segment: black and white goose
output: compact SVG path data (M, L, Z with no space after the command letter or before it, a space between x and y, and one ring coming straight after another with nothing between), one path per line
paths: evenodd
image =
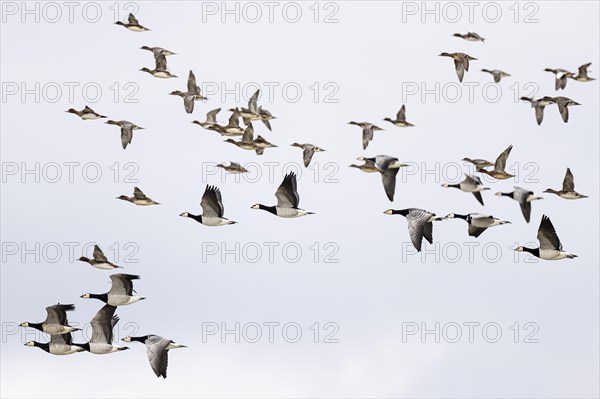
M380 171L385 192L389 200L393 202L396 184L396 177L400 168L408 165L401 163L397 158L385 155L379 155L372 158L359 157L356 159L367 162L369 161L373 162L379 173Z
M34 341L29 341L24 344L26 346L33 347L37 347L51 354L56 355L67 355L72 354L78 352L82 352L85 350L73 344L72 343L72 337L70 333L58 335L51 335L50 343L42 343Z
M255 204L250 208L263 210L283 218L294 218L312 214L315 214L313 212L309 212L298 208L300 199L297 189L296 173L291 172L286 175L281 184L276 191L275 195L277 199L277 206L268 206L261 204Z
M551 97L537 98L532 98L523 96L519 98L522 100L531 103L531 107L535 109L535 115L537 124L541 126L544 116L544 110L546 105L555 104Z
M563 181L563 185L562 190L558 191L551 188L547 189L543 192L555 194L562 198L570 200L580 199L584 198L588 198L588 196L579 193L575 191L574 178L572 173L568 167Z
M171 92L170 95L175 95L183 98L185 111L189 114L193 113L195 100L196 101L206 100L207 98L202 95L199 87L198 87L194 73L190 69L187 85L187 92L175 91Z
M144 128L136 125L130 122L123 120L117 121L109 120L105 123L107 124L119 126L121 130L121 141L123 149L126 149L128 145L132 142L133 134L133 130L143 130Z
M110 291L108 293L100 294L94 294L86 293L80 296L81 298L88 299L98 299L112 306L120 306L129 305L145 299L144 297L133 295L133 280L140 279L140 276L121 273L111 275L110 277L112 284Z
M469 236L478 237L488 228L505 224L510 224L511 222L498 219L493 217L493 216L475 213L470 213L466 215L459 214L455 213L451 213L444 218L448 219L457 218L464 220L468 223L468 232Z
M485 205L482 198L481 191L488 190L490 189L487 187L483 187L482 183L479 177L470 175L465 172L465 179L459 183L453 184L444 183L441 187L452 188L457 188L462 191L472 193L480 204Z
M412 243L417 251L421 251L423 237L431 244L433 243L433 226L432 222L444 219L432 213L422 209L414 208L409 208L400 210L388 209L384 213L388 215L401 215L405 217L407 221L409 234Z
M358 126L362 129L362 143L363 149L367 148L370 141L372 141L374 137L374 131L382 131L385 130L371 123L367 122L359 122L351 121L347 124Z
M221 108L217 108L210 111L206 114L206 120L205 122L201 122L197 120L192 121L191 123L196 124L206 129L207 129L212 126L217 125L216 116L221 110Z
M83 120L95 120L103 118L106 118L106 116L98 114L92 109L86 105L83 110L79 111L76 110L72 108L69 109L65 112L74 114L78 116Z
M413 124L409 123L406 119L406 114L405 116L406 110L404 103L398 112L395 119L392 119L388 117L383 120L391 123L396 126L401 127L409 127L414 126Z
M124 195L115 198L122 200L130 202L136 205L141 206L158 205L159 203L146 196L138 187L134 187L133 196L129 197Z
M519 203L522 213L527 223L531 222L530 221L531 209L531 202L535 200L540 200L544 198L534 195L534 191L531 191L515 186L514 187L514 191L509 193L498 192L494 195L499 196L505 196L511 198Z
M182 217L190 218L206 226L221 226L231 224L235 224L236 222L227 219L223 217L224 213L224 207L222 201L221 191L215 186L207 186L204 193L200 204L203 211L201 215L193 215L188 212L184 212L179 215Z
M148 359L152 369L157 377L167 378L168 356L168 351L172 349L181 348L186 348L185 345L178 344L171 340L157 335L146 335L137 337L125 336L122 340L126 342L139 342L145 344L147 352Z
M51 335L59 335L71 333L71 332L80 330L80 328L76 328L69 325L66 312L75 310L75 306L72 304L57 304L46 307L47 317L42 323L34 323L26 322L20 323L20 327L30 327Z
M128 21L129 22L125 23L121 21L116 21L115 24L118 25L122 26L126 28L131 31L138 32L148 31L151 30L139 24L139 22L131 12L128 16Z
M90 323L92 328L92 336L89 342L81 344L73 344L93 354L106 354L113 353L129 349L128 347L121 347L113 345L113 329L119 320L118 316L114 315L116 308L115 306L105 305L98 311Z
M551 222L550 218L543 214L537 236L537 238L540 244L538 248L531 248L520 246L515 249L515 251L522 252L527 252L540 259L549 260L573 259L578 256L564 251L563 248L555 229Z
M94 245L93 257L94 258L90 259L84 256L81 257L77 260L85 262L96 268L106 270L112 270L116 268L122 268L110 262L109 262L107 258L99 247L98 245Z
M294 147L301 148L303 151L303 162L305 167L308 167L310 163L315 152L321 152L325 151L325 150L315 145L306 143L302 144L296 143L294 143L290 145Z

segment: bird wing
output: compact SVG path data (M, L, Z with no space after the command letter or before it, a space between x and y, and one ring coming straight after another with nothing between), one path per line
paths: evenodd
M207 186L202 198L201 202L201 206L203 210L202 216L211 217L222 217L224 213L224 208L222 203L222 199L220 190L216 187L212 186Z
M67 333L65 334L55 335L51 335L50 340L50 344L63 345L71 345L72 341L72 337L71 333Z
M592 63L588 63L583 65L578 68L578 74L582 76L587 76L587 69L591 64Z
M243 142L252 143L254 140L254 134L253 136L254 131L252 123L249 123L245 130L241 140Z
M221 108L217 108L208 112L206 115L206 122L211 123L216 123L216 115L220 112Z
M469 236L478 237L488 228L483 228L474 226L470 224L468 228L468 232Z
M160 53L155 59L155 70L165 72L167 69L167 63L166 56L162 53Z
M425 224L423 230L423 235L426 240L431 244L433 244L433 223L429 222Z
M391 168L393 169L388 169L384 171L380 171L382 178L383 185L387 196L390 201L393 201L395 191L396 183L396 177L399 171L399 168Z
M463 62L458 60L454 60L455 68L457 75L459 79L459 82L462 82L463 80L465 70Z
M366 149L368 145L369 141L373 141L373 127L371 126L364 126L362 132L362 139L363 149Z
M408 224L409 235L414 246L419 253L421 250L422 240L425 233L425 226L428 222L432 215L425 211L421 210L411 210L407 216L406 216Z
M67 316L66 312L74 310L75 306L71 304L59 304L46 307L47 316L44 323L49 324L57 324L65 326L68 325Z
M511 144L510 146L501 153L496 160L494 167L494 170L499 171L504 171L506 164L507 159L513 147Z
M482 183L480 178L476 176L465 173L464 174L467 182L476 185L481 185Z
M266 119L263 119L262 121L267 128L271 131L272 131L271 124L270 126L270 121Z
M562 190L570 192L570 191L574 191L574 177L572 173L568 167L563 181L563 186Z
M501 75L500 72L495 72L497 73L492 73L494 80L495 83L499 83L501 79Z
M228 124L229 127L239 127L239 119L240 115L238 110L236 109L232 114L229 119Z
M314 154L314 146L305 146L303 150L303 156L304 166L307 167L308 167Z
M184 95L184 97L183 98L185 111L189 114L190 114L193 112L194 108L194 99L192 96L188 95Z
M200 90L196 83L196 79L194 74L190 69L187 85L187 92L193 94L200 94Z
M168 350L165 349L172 341L151 334L145 341L148 359L151 366L156 376L165 378L167 377L168 357Z
M398 112L396 118L396 119L400 121L404 121L406 120L405 113L405 105L402 105L402 106Z
M127 145L132 142L133 132L133 125L129 124L121 126L121 140L123 149L126 149Z
M564 122L567 123L569 118L569 114L568 107L565 105L559 102L557 105L559 109L560 114Z
M258 89L249 100L248 105L250 112L254 113L258 113L257 102L260 91L260 89Z
M105 305L98 311L90 323L92 327L92 336L90 342L112 344L113 336L113 328L119 320L118 316L114 315L116 308L115 306Z
M131 12L128 16L128 23L132 25L139 25L139 23L138 21L132 13Z
M135 199L143 200L148 198L147 197L138 187L134 187L134 191L133 194Z
M543 105L536 105L535 108L535 112L536 120L538 125L541 125L544 115L544 110L545 106Z
M473 194L479 203L483 206L484 204L482 197L481 192L473 192Z
M132 280L140 279L140 276L121 273L117 274L114 274L110 276L112 283L111 289L108 294L111 295L124 295L131 296L133 292L133 285Z
M299 196L297 190L297 185L296 174L290 171L285 177L283 181L276 191L275 195L277 199L278 205L276 206L283 208L297 208L299 204Z
M538 232L537 237L540 243L540 250L547 249L562 250L562 245L550 220L546 215L543 215Z
M519 202L522 213L527 223L531 222L530 221L531 209L531 202L527 202L527 196L523 196L525 197L519 199Z
M94 247L93 256L94 260L96 260L102 262L108 262L108 260L101 250L98 245L95 245Z

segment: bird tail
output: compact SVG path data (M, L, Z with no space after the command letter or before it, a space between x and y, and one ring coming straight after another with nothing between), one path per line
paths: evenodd
M573 259L577 257L578 257L578 255L572 254L568 254L565 256L569 259Z

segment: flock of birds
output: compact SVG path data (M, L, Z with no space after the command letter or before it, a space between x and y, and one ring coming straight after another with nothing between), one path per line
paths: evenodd
M38 347L53 355L64 355L85 351L96 354L107 354L121 351L128 348L113 345L113 329L119 320L115 313L117 307L133 304L145 298L134 295L133 281L139 279L137 275L118 273L110 276L112 286L109 292L101 294L82 294L82 298L99 300L105 303L91 321L92 337L88 343L73 343L71 333L80 329L69 326L66 313L75 309L73 304L59 304L46 307L47 317L43 323L22 323L21 327L31 327L51 335L50 343L29 341L25 345ZM227 125L219 125L216 118L221 108L209 111L204 122L193 120L193 124L227 137L224 141L261 156L265 149L278 147L261 136L254 137L253 122L260 121L271 131L270 121L276 119L269 111L258 105L260 89L249 99L247 107L228 109L231 113ZM417 251L421 250L423 239L433 244L433 222L456 218L463 220L468 224L468 236L479 237L486 229L510 223L492 216L476 213L462 214L452 213L443 217L422 209L386 209L386 215L403 215L407 220L409 237ZM282 218L294 218L314 214L300 208L296 174L288 173L275 191L276 205L255 204L251 208L265 211ZM545 260L573 259L578 256L564 251L550 218L543 214L538 231L539 248L519 246L514 250L528 253ZM366 173L380 173L387 199L393 202L398 171L405 166L396 157L378 155L374 157L358 157L364 163L349 165ZM219 188L208 184L201 200L202 213L198 215L186 212L179 214L206 226L223 226L237 223L224 217L223 199ZM140 342L145 344L149 362L156 376L166 378L169 349L186 347L156 335L122 338L126 342ZM512 149L512 144L502 152L493 163L483 159L462 158L474 165L477 172L498 180L510 179L515 176L506 171L506 163ZM542 122L544 106L556 103L564 122L568 122L568 107L579 104L570 98L545 96L541 98L522 98L534 107L538 126ZM155 62L154 69L144 68L140 69L157 78L177 78L167 68L167 57L176 53L160 47L145 46L140 49L152 52ZM206 100L197 84L194 73L190 70L187 82L187 91L174 91L169 94L183 98L185 112L193 113L195 102ZM530 222L532 201L542 199L529 190L515 186L511 193L499 192L495 195L508 197L518 202L526 222ZM465 179L458 184L442 184L447 188L454 188L473 195L480 204L484 205L482 192L488 190L479 177L465 173ZM588 76L589 63L580 67L578 74L561 69L545 69L556 75L555 90L564 89L568 78L582 82L594 80ZM569 201L587 197L575 191L572 171L568 167L561 190L550 189L544 190ZM461 83L471 61L478 59L464 53L444 53L439 55L452 58L458 78ZM144 128L125 120L107 120L107 124L119 126L121 131L121 142L124 150L132 141L134 131ZM92 259L85 257L78 259L98 269L112 270L120 267L108 260L99 247L95 246ZM362 146L365 150L376 132L384 130L371 122L348 122L362 129ZM141 206L158 205L135 186L132 196L122 195L116 198ZM308 167L315 153L326 151L316 145L293 143L292 146L303 150L303 166ZM383 120L403 128L415 126L406 120L406 108L403 104L396 116ZM87 106L82 110L67 110L85 120L94 120L107 118ZM131 13L126 22L119 21L115 23L135 32L147 31ZM217 164L228 173L248 173L246 169L238 163L231 161L229 165ZM484 38L473 32L453 35L468 41L485 42ZM481 69L493 76L495 82L512 75L499 70ZM239 141L230 138L241 136ZM245 126L240 125L240 117Z

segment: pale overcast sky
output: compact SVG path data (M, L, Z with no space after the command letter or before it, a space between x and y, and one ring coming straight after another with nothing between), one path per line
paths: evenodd
M1 391L4 397L599 397L599 388L598 83L569 80L565 91L555 92L551 67L572 70L591 61L590 76L599 77L598 2L553 2L443 3L401 2L243 3L160 1L129 3L78 3L70 10L64 3L2 2L1 69L2 92L1 147L2 166ZM78 298L84 292L107 292L110 273L71 259L91 254L94 241L128 273L141 275L134 288L148 300L118 309L118 338L130 333L163 335L189 347L171 352L167 380L154 377L142 346L131 342L129 351L102 356L83 353L59 358L22 344L38 335L16 326L23 321L43 321L45 307L58 302L76 304L69 321L85 325L102 305L99 301ZM219 121L226 122L231 107L244 106L257 85L264 90L259 103L276 115L271 133L259 122L254 131L279 146L260 157L227 144L216 134L189 123L220 107ZM387 208L420 207L440 214L480 212L513 222L487 231L477 239L467 236L467 224L457 219L435 223L434 245L424 244L424 254L413 253L404 217L383 215ZM470 194L440 187L445 181L456 182L468 168L462 157L493 159L511 143L514 147L507 163L517 178L495 182L485 178L484 208ZM275 204L274 193L287 169L299 171L300 207L317 214L292 221L250 209L253 203ZM572 202L547 194L533 204L531 223L525 223L517 202L492 195L519 185L540 194L548 187L560 189L567 166L573 171L577 190L591 198ZM542 214L549 215L566 250L580 256L574 260L539 262L510 250L517 245L537 246L536 234ZM387 200L379 176L347 167L359 156L390 154L413 166L399 174L394 203ZM226 216L239 224L213 229L177 216L182 212L200 213L199 200L208 183L221 187ZM555 106L547 106L542 126L536 126L534 110L517 98L524 95L566 95L583 105L570 108L570 122L563 123ZM83 121L64 110L87 106L110 118L128 120L144 127L125 151L120 146L119 129L99 121ZM138 49L143 45L164 47L178 54L168 57L168 67L179 79L159 80L138 69L153 66L152 54ZM184 89L190 68L210 99L186 115L181 99L167 93ZM465 52L477 58L459 85L451 60L437 55L443 52ZM162 205L140 208L114 198L131 192L136 185ZM384 128L363 152L360 128L346 124L352 120L373 122ZM214 163L231 161L245 163L252 172L241 179L214 172ZM310 169L301 167L301 150L288 146L294 142L313 143L328 151L316 154ZM134 33L114 24L116 12L123 21L130 10L150 32ZM381 120L395 115L404 101L412 128L401 129ZM501 69L513 75L496 84L481 69ZM452 33L478 32L487 42L466 42ZM78 331L73 338L81 343L87 338Z

